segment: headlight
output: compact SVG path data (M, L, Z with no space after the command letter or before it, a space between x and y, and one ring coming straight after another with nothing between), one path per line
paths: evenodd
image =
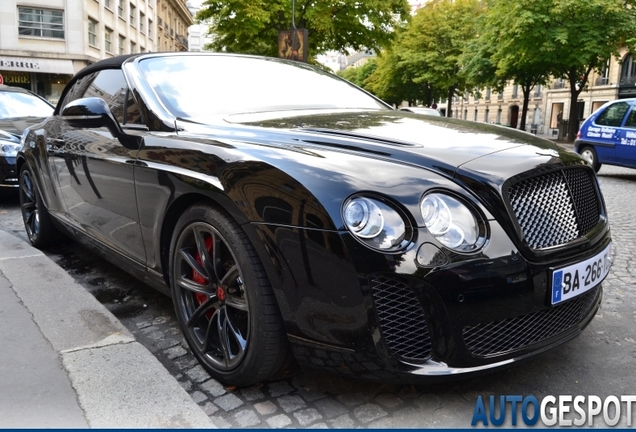
M19 150L20 144L18 143L4 142L0 141L0 156L13 157L17 156L18 148Z
M451 249L461 252L471 252L483 246L485 239L484 225L478 222L482 220L477 216L465 205L455 198L441 193L431 193L424 196L420 203L420 210L426 226L431 234L444 245Z
M374 249L385 251L394 251L405 247L411 239L412 230L400 213L389 205L378 199L358 196L349 199L344 204L342 214L347 229L357 238L365 244Z

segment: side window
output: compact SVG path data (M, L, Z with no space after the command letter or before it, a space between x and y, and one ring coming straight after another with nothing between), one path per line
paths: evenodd
M625 122L625 123L624 127L629 128L636 128L636 109L632 109L629 114Z
M96 76L86 90L82 97L100 97L107 103L116 120L122 125L129 124L143 124L139 110L129 90L122 71L118 69L107 69L98 72Z
M73 101L82 97L85 92L88 85L90 85L96 74L94 73L83 77L76 81L72 88L67 92L61 105L59 106L64 107L69 103Z
M622 121L626 113L629 108L629 103L625 102L620 102L611 105L604 110L596 119L594 122L598 125L618 127L621 126Z

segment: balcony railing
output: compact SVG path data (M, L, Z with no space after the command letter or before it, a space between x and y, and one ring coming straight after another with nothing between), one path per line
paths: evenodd
M628 76L626 77L621 77L620 81L620 85L623 86L634 86L632 85L636 84L636 76Z
M607 77L598 77L595 82L596 87L597 86L608 85L609 81L609 78Z
M565 82L561 80L557 80L559 81L555 81L552 86L553 89L561 89L565 88Z

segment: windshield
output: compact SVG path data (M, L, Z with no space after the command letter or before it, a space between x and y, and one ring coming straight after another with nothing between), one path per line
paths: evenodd
M228 116L242 114L289 111L301 114L303 110L375 110L388 109L385 105L345 81L303 63L283 62L271 59L223 56L175 56L169 57L144 59L139 63L148 81L166 108L179 118L203 121L211 116Z
M0 92L0 119L23 117L49 117L53 112L54 108L43 100L31 94L5 91Z

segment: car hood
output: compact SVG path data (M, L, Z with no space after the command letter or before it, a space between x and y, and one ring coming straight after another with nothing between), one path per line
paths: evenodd
M275 129L283 129L294 135L295 139L308 145L325 146L387 159L428 168L452 177L459 171L468 171L477 176L481 170L495 183L499 183L509 176L560 157L565 151L552 142L524 132L501 126L441 117L426 116L394 111L344 112L276 118L266 118L256 121L252 115L248 121L239 121L241 116L231 119L233 123ZM477 162L484 157L498 162ZM493 163L498 172L493 171Z

